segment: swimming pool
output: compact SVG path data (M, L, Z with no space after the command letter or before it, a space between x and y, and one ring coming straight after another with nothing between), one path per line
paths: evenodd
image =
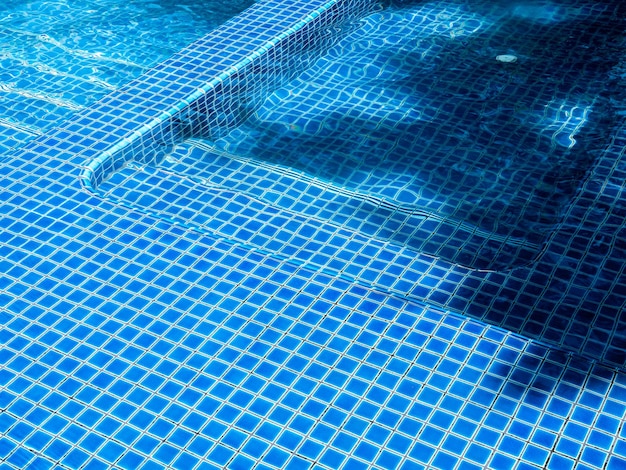
M619 468L626 463L624 431L626 385L624 373L622 188L623 116L623 7L610 2L464 3L392 2L383 9L372 1L263 1L105 97L6 153L2 161L1 328L0 453L7 467L110 468L292 468ZM572 163L559 175L553 167L537 168L542 192L561 191L537 235L528 230L533 213L513 210L510 225L496 226L495 199L477 216L464 213L465 193L443 200L449 182L475 187L496 182L519 198L529 186L516 162L505 163L504 149L521 136L524 150L541 159ZM557 74L562 92L532 101L512 110L513 94L528 89L532 55L520 45L490 49L522 24L530 37L566 39L584 84ZM412 94L439 73L443 88L427 87L419 103L353 77L357 73L384 79L391 61L371 70L358 64L363 44L382 46L368 64L405 48L401 22L417 22L408 52L420 53L431 74L411 65ZM414 167L375 162L390 137L368 132L365 114L389 132L411 126L432 112L440 125L420 123L426 150ZM479 145L496 122L516 131L493 140L494 162L513 173L499 175L458 140ZM347 129L324 140L343 115L363 139L380 138L376 155L366 155ZM422 173L443 157L449 158L445 184ZM445 74L450 61L473 79L464 89ZM363 166L346 166L331 153L343 140L356 151L345 158ZM356 79L348 99L332 95L335 82ZM495 96L473 96L493 74ZM434 194L415 192L418 179L407 181L413 169ZM475 106L490 118L471 128ZM471 255L473 246L487 247L498 256ZM516 63L495 60L501 54L516 55Z

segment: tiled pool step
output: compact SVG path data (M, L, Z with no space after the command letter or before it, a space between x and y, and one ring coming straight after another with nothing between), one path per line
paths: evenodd
M431 255L454 264L465 266L483 265L484 270L501 270L518 257L524 257L530 264L540 247L522 238L501 235L464 221L440 216L429 207L420 207L410 203L404 204L380 194L344 187L283 165L278 165L221 151L203 141L189 141L189 146L179 146L171 156L161 164L168 169L203 184L216 185L232 189L286 209L348 227L365 235ZM264 178L273 184L264 183L263 188L258 186Z
M349 243L369 244L371 236L376 239L371 246L393 245L399 253L405 247L409 257L417 257L419 252L447 255L443 259L470 259L491 250L500 261L508 258L502 247L509 247L509 257L519 256L519 251L526 249L529 262L537 249L523 240L499 239L493 234L462 223L443 219L427 212L415 213L374 197L341 188L290 170L213 151L201 142L176 147L158 168L136 165L128 166L113 175L98 187L98 192L103 195L183 224L188 223L233 239L272 251L278 256L289 256L300 247L306 238L323 247L334 232L345 239L344 247L355 235L359 239ZM301 230L307 232L291 249L282 244ZM321 237L313 235L322 228L328 234ZM232 218L240 220L229 227L224 226Z

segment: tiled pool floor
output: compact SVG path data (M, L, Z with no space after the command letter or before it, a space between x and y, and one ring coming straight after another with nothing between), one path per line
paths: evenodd
M177 103L211 91L211 80L243 57L255 61L243 25L254 21L262 33L253 35L257 45L305 21L322 23L368 6L368 2L317 1L286 8L291 2L267 1L80 114L0 159L1 240L0 245L0 455L3 468L400 468L481 469L486 468L617 469L626 467L626 376L624 372L624 247L622 202L624 121L613 122L615 133L577 192L565 218L534 265L501 272L478 271L457 266L403 246L368 237L346 219L333 223L330 200L314 215L295 209L297 202L271 205L235 190L259 191L253 171L229 190L208 185L220 175L195 173L188 178L140 164L141 148L159 145L149 137L163 133ZM83 185L95 161L108 163L101 155L116 155L122 141L136 152L126 170L95 176L96 185ZM276 180L301 198L324 189L285 172ZM123 192L119 188L127 175L151 187L148 193ZM202 198L194 196L199 182L211 188Z

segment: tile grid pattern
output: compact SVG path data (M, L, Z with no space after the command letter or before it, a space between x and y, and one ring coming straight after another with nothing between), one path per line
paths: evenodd
M144 284L144 289L123 290L116 316L108 317L93 307L107 300L82 290L85 301L63 318L64 305L52 303L46 314L28 311L4 330L23 334L3 348L4 378L11 392L2 394L9 412L2 417L12 443L21 435L26 448L38 444L50 456L64 448L67 466L74 467L91 447L101 460L129 468L147 458L164 464L182 452L177 439L190 443L181 459L196 459L204 455L218 465L233 464L233 446L275 468L289 461L284 449L299 450L297 454L331 469L343 461L352 466L376 456L380 468L391 468L404 457L407 463L432 464L438 468L455 465L459 455L468 469L495 462L512 464L520 457L541 469L555 444L562 450L552 453L553 469L576 460L570 448L578 446L582 463L621 462L619 454L609 448L623 418L625 384L621 375L464 318L440 313L303 270L263 259L219 242L206 246L198 236L189 235L178 244L199 245L208 256L196 254L196 280L191 284L187 273L177 278L169 274L181 265L171 265L153 285L143 272L132 282ZM61 442L47 448L53 430L82 435L75 453ZM31 429L12 426L18 416L26 416ZM178 281L179 287L163 292L158 284ZM90 281L110 290L113 283L102 284L103 273ZM279 451L256 454L274 441ZM174 443L157 449L158 439L166 437ZM134 450L120 458L130 437ZM178 305L166 307L164 302L174 296ZM149 291L162 291L162 296L152 300ZM64 422L60 416L71 416L77 425ZM190 248L172 256L192 256ZM129 292L140 292L128 303ZM98 432L85 434L90 425ZM206 296L198 303L196 292ZM198 432L205 440L190 437ZM488 451L494 445L502 452Z
M80 9L72 2L49 2L41 0L27 2L11 2L0 14L0 40L3 45L3 53L0 59L0 93L2 117L0 117L0 154L4 154L45 133L78 111L87 109L89 105L125 84L191 42L206 34L235 13L244 9L248 0L232 0L226 8L204 2L201 9L193 9L193 1L177 5L145 3L123 4L116 0L90 0L83 2ZM167 36L160 33L167 26Z
M78 167L123 140L139 149L135 128L163 131L165 119L148 128L140 118L120 122L116 110L160 119L169 104L168 88L162 106L133 98L130 87L27 146L22 152L0 161L3 241L0 245L0 376L0 458L5 468L251 468L312 468L485 468L620 468L626 464L624 425L625 374L485 324L331 276L111 203L78 187ZM444 281L459 268L439 269L429 261L415 273L429 272L423 285ZM282 2L266 3L268 17L284 9Z
M515 269L509 272L488 273L464 269L420 254L420 250L393 247L414 234L396 228L391 246L364 239L355 244L347 231L342 235L344 242L333 253L338 260L328 260L330 255L311 260L309 250L301 250L301 240L295 236L290 242L293 246L283 250L280 255L295 255L296 259L369 284L375 280L377 287L417 299L426 298L430 302L521 333L621 367L626 360L622 351L621 327L613 325L625 298L618 293L619 289L610 289L613 295L604 302L586 301L580 290L575 290L567 305L560 307L550 298L560 297L565 283L573 277L582 278L584 283L596 282L602 292L607 291L607 278L611 273L598 273L596 281L581 272L598 263L594 258L589 264L580 262L588 252L581 248L575 252L561 246L571 243L566 221L553 237L549 248L545 250L539 260L528 268ZM247 220L248 228L234 236L242 217L235 209L220 212L232 222L220 219L209 223L206 214L187 215L184 221L202 229L217 230L221 235L231 237L236 241L266 248L275 244L285 248L284 242L292 237L288 229L276 240L265 234L251 242L250 232L256 233L259 222L254 218ZM351 230L364 228L353 224L361 217L369 217L379 211L387 215L384 203L364 197L343 205L335 221ZM241 184L238 179L244 171L232 175L228 184L221 180L223 169L209 177L204 175L213 169L204 169L205 157L194 153L194 166L186 172L179 167L169 166L175 171L192 176L191 180L231 187ZM453 256L463 243L461 239L452 240L449 233L442 238L437 234L421 248L432 246L434 251L449 252ZM171 180L162 189L171 193L169 208L158 202L161 207L149 207L152 212L179 220L183 205L177 204L171 189L176 182ZM196 118L195 129L187 128L181 133L194 135L211 133L205 129L217 127ZM598 153L611 163L619 153L619 145ZM270 194L268 202L282 206L289 203L289 198ZM604 311L593 331L585 326L596 317L598 303ZM598 225L598 217L592 216L588 223L598 232L615 229ZM309 219L309 223L298 229L303 233L320 224ZM243 203L248 211L261 209L251 200ZM255 213L257 218L276 217L272 208L268 214ZM195 191L187 180L178 191ZM313 191L315 203L307 207L319 207L317 188ZM436 230L437 224L430 225L427 218L422 228ZM616 123L613 127L615 135L619 135L623 127ZM363 244L367 244L366 255L356 254ZM232 201L246 197L229 193ZM159 191L155 178L151 182L153 191ZM337 229L324 229L323 238ZM577 275L570 266L582 266ZM221 196L211 201L224 205ZM294 180L294 175L288 175L284 184ZM283 178L278 173L270 175L272 179ZM615 282L619 285L623 280L619 273ZM589 337L580 341L581 330ZM395 228L393 218L388 218L391 228ZM404 228L412 224L399 220ZM598 335L602 337L599 341L588 335ZM616 88L624 85L616 79ZM347 220L342 211L350 211ZM228 88L227 96L233 95L232 89ZM559 269L552 268L559 264L564 267ZM619 8L612 15L619 16ZM196 197L203 199L203 195L196 193ZM117 193L124 194L123 186ZM293 217L286 212L283 217ZM590 201L584 201L584 209ZM620 259L618 253L612 259Z

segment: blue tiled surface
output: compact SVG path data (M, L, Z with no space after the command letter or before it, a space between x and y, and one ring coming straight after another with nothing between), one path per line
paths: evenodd
M79 4L73 1L50 2L45 0L22 1L16 0L0 6L0 40L2 44L0 94L2 100L0 122L0 154L4 154L49 130L78 111L86 109L89 105L137 77L187 44L204 35L253 2L249 0L232 0L225 6L217 2L204 2L194 7L194 0L156 2L122 3L116 0L87 0Z
M306 64L313 62L310 48L323 50L332 45L312 26L307 31L317 39L312 42L290 42L288 35L271 43L280 53L257 54L256 49L234 69L225 69L222 82L203 84L207 94L181 113L177 107L164 111L150 133L154 141L139 140L121 149L116 147L91 161L85 176L99 193L137 209L290 258L299 263L404 296L428 302L620 367L625 364L620 310L626 300L618 287L623 284L620 189L622 176L619 157L622 151L623 117L620 108L622 65L614 51L621 37L623 16L615 5L597 3L554 7L567 21L550 24L551 9L485 6L472 8L462 3L409 8L427 32L438 29L435 14L459 17L452 32L467 34L461 44L441 45L451 33L445 28L431 41L456 58L460 46L472 66L486 71L469 75L468 88L477 80L479 90L495 69L483 64L513 26L539 41L580 36L580 44L565 41L566 47L535 59L521 78L516 70L505 72L509 89L517 82L521 96L534 108L545 106L544 116L527 117L530 111L520 104L516 120L541 120L556 149L540 158L560 160L581 159L567 170L551 169L543 177L549 186L548 175L562 171L564 183L555 182L552 189L562 200L549 205L561 208L536 225L517 214L518 226L532 225L524 237L507 235L440 214L427 204L414 213L362 188L356 189L315 176L315 168L300 169L313 156L299 157L299 151L326 135L320 130L304 135L298 151L285 157L285 148L276 152L291 165L277 165L265 149L292 137L251 138L264 115L275 116L265 127L302 128L300 121L291 124L293 97L275 111L272 104L282 96L306 96L311 84L299 89L302 79L285 84L293 75L270 73L291 65L292 55ZM584 71L585 86L554 102L544 97L561 74L572 75L586 63L589 44L596 45L604 55L603 65ZM527 162L521 159L520 168L507 168L514 175L501 187L513 193L503 199L525 200L525 183L516 186ZM537 97L532 80L554 61L564 62L551 78L541 82ZM476 103L461 100L457 111L443 114L446 128L466 106L485 108L482 98ZM506 115L510 108L494 95L491 114ZM423 72L414 78L416 89L429 88L432 75ZM223 103L240 102L245 95L247 105L223 115ZM538 14L533 30L509 18L525 17ZM519 53L537 54L536 43L525 38ZM277 86L281 86L253 116L250 110ZM439 75L454 81L458 70L452 66L449 71L436 69ZM533 139L534 122L520 127L528 141ZM584 147L559 147L561 139L570 142L579 139ZM504 206L499 216L510 218L516 204ZM442 163L442 169L461 164L454 153L450 163ZM542 155L544 143L539 132L535 151ZM460 198L484 197L479 183L477 191ZM325 58L313 68L312 77L327 64ZM491 25L494 16L504 23L502 30ZM248 72L259 78L253 82L240 79ZM332 125L335 114L330 113L322 126ZM133 161L124 172L108 174ZM376 13L368 24L381 25ZM206 137L202 142L185 140L189 137ZM497 10L488 17L480 8ZM214 206L229 208L214 215ZM605 29L593 29L594 22L602 23ZM327 56L334 57L338 54L332 47ZM217 113L203 112L217 105ZM390 187L407 176L400 174ZM502 132L510 130L509 117ZM229 98L214 98L219 91ZM208 64L221 70L222 63ZM444 184L455 184L454 177Z
M308 66L312 46L332 47L326 28L377 9L370 1L317 1L302 2L266 1L54 128L0 159L2 209L0 255L0 457L5 468L367 468L623 468L626 464L626 379L622 346L623 266L620 212L623 122L614 115L612 134L534 264L507 270L475 270L366 232L357 213L371 209L368 199L352 199L295 170L219 154L211 165L186 161L214 149L193 139L194 148L177 146L186 137L226 136L249 115L245 107L229 114L244 92L281 86L293 77L269 75L247 82L250 73L289 56ZM572 5L564 2L537 10L520 6L516 14L534 14L539 25L572 7L582 15L596 15L614 25L624 12L610 3ZM341 208L350 202L355 204L340 223ZM615 98L621 86L615 66Z

